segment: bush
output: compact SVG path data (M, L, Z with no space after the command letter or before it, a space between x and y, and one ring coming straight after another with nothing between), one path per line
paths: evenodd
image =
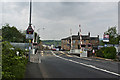
M105 58L111 59L115 59L116 57L116 49L113 47L106 47L103 52Z
M10 44L9 42L2 42L3 47L2 50L2 80L7 80L5 79L14 80L17 78L23 78L24 76L26 66L27 62L27 60L24 56L23 58L24 52L24 51L18 48L13 50L9 48L13 48ZM19 51L20 53L20 55L18 56L16 55L16 51Z
M116 57L116 49L113 47L103 47L105 48L101 48L101 49L97 51L96 55L99 57L101 57L111 59L115 59Z
M96 53L97 58L98 57L102 57L103 59L104 55L103 52L104 48L99 49Z

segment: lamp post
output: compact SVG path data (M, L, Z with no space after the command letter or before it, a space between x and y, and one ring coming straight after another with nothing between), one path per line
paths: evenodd
M32 6L32 1L30 0L30 11L29 22L29 26L26 31L26 39L29 39L29 50L28 59L30 62L30 58L31 48L31 44L30 46L31 42L31 39L33 39L33 35L34 29L33 31L31 24L32 26L31 22L31 18Z
M37 29L37 33L39 33L40 30L45 30L45 27L41 28L39 28ZM36 36L38 37L40 35Z

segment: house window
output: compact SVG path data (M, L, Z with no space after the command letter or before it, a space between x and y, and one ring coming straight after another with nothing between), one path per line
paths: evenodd
M73 40L73 44L75 44L75 40Z
M75 45L73 45L73 49L75 49Z
M80 45L78 45L78 49L80 49Z
M86 43L86 40L84 40L84 43Z
M87 45L83 44L82 43L81 47L85 47Z
M80 40L78 40L78 43L80 43Z
M89 44L88 43L88 47L91 47L93 45Z

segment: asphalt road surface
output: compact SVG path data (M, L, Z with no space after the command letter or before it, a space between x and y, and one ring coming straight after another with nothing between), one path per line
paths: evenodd
M119 66L120 62L107 61L98 59L90 58L81 58L74 55L68 55L67 52L59 51L38 51L38 53L34 55L31 55L31 62L28 63L25 75L25 78L67 78L86 79L91 80L89 79L95 80L99 79L102 80L115 80L120 78L119 70Z

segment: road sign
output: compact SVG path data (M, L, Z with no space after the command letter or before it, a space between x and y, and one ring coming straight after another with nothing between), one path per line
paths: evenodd
M26 39L33 39L34 37L34 33L33 35L34 31L32 28L32 26L29 26L26 31Z
M34 37L34 35L32 34L26 34L26 39L33 39Z
M29 26L26 31L26 34L33 34L34 30L33 31L32 26Z
M103 42L109 42L109 35L104 34L103 38Z

